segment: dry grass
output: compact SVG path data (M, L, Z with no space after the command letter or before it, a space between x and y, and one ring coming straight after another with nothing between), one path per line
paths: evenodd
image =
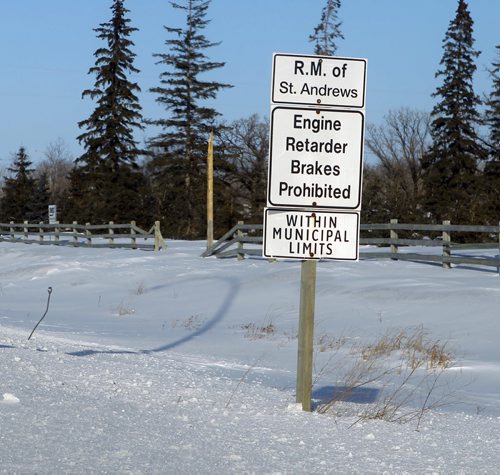
M316 339L316 346L319 352L324 353L322 352L336 351L346 345L347 339L346 337L334 337L327 334L323 334Z
M171 326L172 328L181 327L187 330L197 330L201 328L206 321L200 315L196 314L197 315L192 315L187 318L182 320L178 319L172 321Z
M405 361L411 369L421 367L423 363L428 368L440 368L447 369L452 363L452 354L446 350L446 344L431 340L428 333L423 327L419 327L410 333L406 330L402 330L395 334L387 333L374 343L361 349L362 358L366 361L391 355L397 351L401 359Z
M272 322L262 325L258 325L254 323L245 324L240 327L245 330L245 337L249 339L254 340L270 337L275 335L277 330L275 326Z
M340 412L343 401L349 401L351 395L361 388L373 388L380 393L375 403L359 405L358 419L380 419L396 422L406 422L417 419L417 429L425 412L429 410L445 404L447 395L452 392L448 386L439 384L444 372L453 365L453 354L447 348L446 343L432 340L428 332L421 327L411 330L403 330L385 334L371 344L362 346L357 344L347 345L347 340L339 341L336 347L336 357L341 353L348 361L343 364L335 361L336 373L344 371L337 379L342 390L337 392L332 399L320 405L317 410L321 413L331 412L337 408ZM326 372L324 367L320 373Z
M135 309L129 305L125 305L122 301L118 306L113 309L113 314L114 314L121 317L122 316L126 316L135 314Z
M146 293L146 290L144 282L140 282L135 292L136 295L142 295Z

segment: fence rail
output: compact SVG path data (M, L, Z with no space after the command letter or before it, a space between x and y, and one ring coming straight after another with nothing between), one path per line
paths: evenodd
M390 223L372 224L361 224L360 229L361 233L360 245L371 246L376 246L376 250L372 248L361 249L360 259L386 259L410 261L439 262L446 268L450 268L452 264L467 264L496 267L500 274L500 226L453 225L446 221L439 225L423 224L407 224L401 223L392 219ZM230 230L202 254L202 257L215 256L219 258L230 257L242 259L246 256L262 256L262 240L263 224L245 224L241 221ZM489 243L482 239L477 242L453 242L451 238L452 233L466 233L476 235L487 235ZM441 248L441 254L433 254L422 252L413 252L411 248L416 246ZM466 251L498 250L498 254L494 256L475 255ZM376 231L388 231L388 235L380 237L364 237ZM410 238L399 238L400 231L410 232L415 235ZM427 234L440 233L440 235L431 239Z
M10 242L30 244L55 245L64 245L76 247L96 247L146 249L159 250L165 246L160 229L160 222L158 221L147 231L137 226L134 220L127 224L116 224L112 221L107 224L97 225L88 223L80 224L76 222L47 224L42 222L38 223L30 223L26 221L22 223L0 223L0 242Z

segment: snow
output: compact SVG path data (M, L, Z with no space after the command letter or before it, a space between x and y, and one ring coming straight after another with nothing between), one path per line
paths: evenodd
M168 249L159 253L135 250L77 248L0 243L0 474L103 473L151 474L160 473L497 473L500 462L500 316L500 279L496 269L459 266L449 270L430 264L384 260L353 263L323 262L318 263L315 326L315 406L341 387L354 345L363 346L390 332L422 328L432 340L442 342L456 356L453 366L445 370L440 387L450 404L425 412L418 427L416 418L406 424L359 417L379 397L383 388L375 382L359 388L333 411L305 413L295 401L300 262L269 262L263 259L232 260L199 257L204 249L204 242L167 241ZM420 387L400 410L418 410L422 407ZM53 289L48 313L29 342L27 336L46 310L49 286Z

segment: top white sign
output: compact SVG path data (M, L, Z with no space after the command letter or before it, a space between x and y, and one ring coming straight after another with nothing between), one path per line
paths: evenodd
M273 74L271 98L272 103L281 103L358 108L365 108L367 59L322 56L311 56L274 53L273 58Z

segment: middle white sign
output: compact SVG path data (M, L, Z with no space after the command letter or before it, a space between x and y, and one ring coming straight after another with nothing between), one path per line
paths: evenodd
M286 207L329 208L355 210L361 207L361 192L363 153L364 115L363 111L280 107L274 107L271 116L271 135L268 182L268 205Z

